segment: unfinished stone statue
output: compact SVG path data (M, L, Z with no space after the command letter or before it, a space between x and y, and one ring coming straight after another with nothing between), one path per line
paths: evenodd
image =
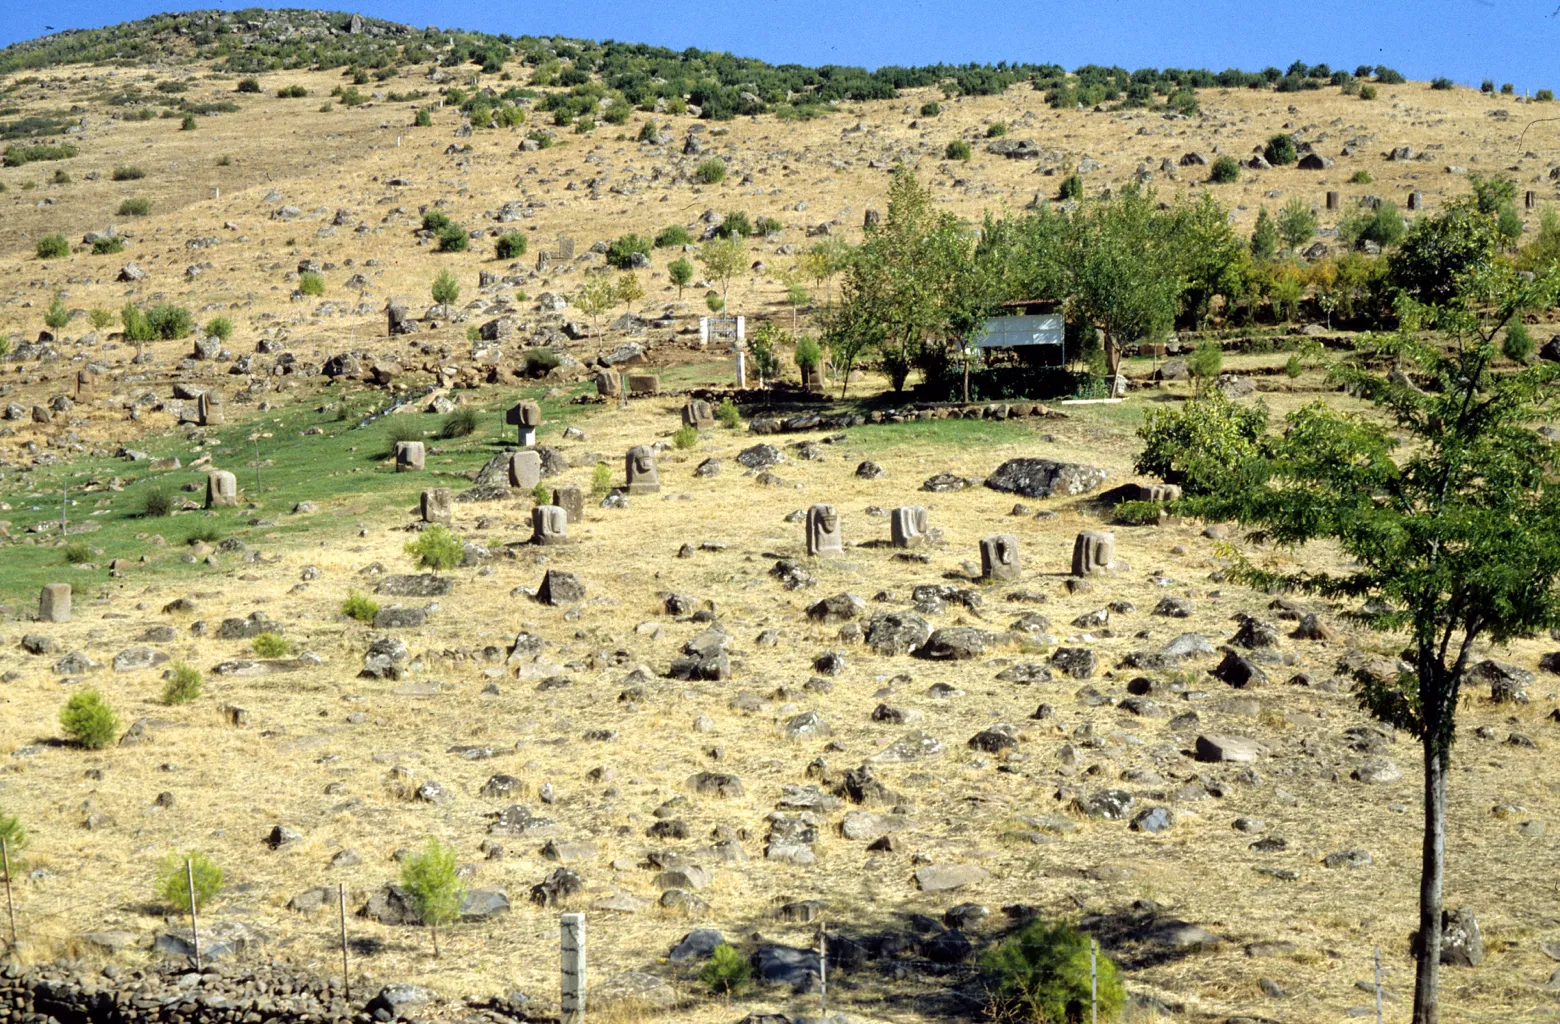
M72 589L70 584L58 583L44 585L40 595L40 604L39 621L54 623L67 623L71 621L71 605Z
M626 471L626 493L631 494L645 494L658 492L660 487L655 455L649 446L636 446L627 453L625 461Z
M980 543L982 577L989 580L1013 580L1019 578L1021 571L1021 563L1016 535L999 534L983 538Z
M422 491L420 498L420 513L423 521L431 524L435 523L447 526L452 524L453 515L452 492L447 488L435 488Z
M708 401L694 399L686 403L682 411L682 421L685 426L691 426L700 430L713 428L715 424L714 410Z
M894 548L910 548L917 547L925 543L928 530L928 514L926 508L919 506L895 507L891 512L891 543Z
M578 486L572 485L554 488L552 492L552 505L565 509L568 523L575 524L583 522L584 502L584 493Z
M1107 573L1114 562L1114 537L1112 533L1099 531L1082 531L1076 537L1072 562L1072 574L1078 576Z
M527 491L534 489L541 477L541 455L533 450L512 452L509 463L509 482L511 487Z
M534 507L532 513L533 536L531 542L536 545L549 545L567 543L567 510L557 506L546 505Z
M424 470L426 453L424 443L417 441L401 441L396 444L395 455L396 472L419 471Z
M208 474L205 508L237 506L237 483L235 475L227 471L217 470Z
M806 520L806 537L808 554L813 556L843 553L843 539L840 518L833 505L823 504L815 504L809 508Z

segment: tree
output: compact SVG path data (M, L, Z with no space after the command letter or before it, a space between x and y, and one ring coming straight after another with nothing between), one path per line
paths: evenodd
M169 853L158 864L155 886L155 892L160 901L172 911L188 914L193 907L198 911L218 895L224 885L224 872L204 851L192 850L185 853Z
M613 308L618 303L619 298L616 285L603 274L589 275L572 301L575 306L592 319L593 333L599 333L599 317Z
M1279 237L1277 228L1265 207L1260 208L1250 241L1250 249L1253 259L1259 262L1266 262L1272 259L1277 253Z
M1528 282L1501 264L1486 263L1461 275L1450 300L1436 307L1402 299L1399 334L1376 340L1360 366L1335 366L1334 380L1384 413L1385 423L1335 411L1320 402L1291 413L1281 434L1259 437L1253 453L1200 473L1215 483L1210 493L1184 502L1184 512L1251 527L1251 541L1291 549L1315 540L1335 543L1349 564L1343 571L1285 570L1238 560L1233 576L1266 592L1299 591L1363 604L1355 617L1377 631L1409 635L1408 668L1396 675L1358 671L1360 704L1378 719L1414 735L1422 746L1424 803L1414 1024L1437 1023L1445 845L1446 788L1460 696L1476 641L1504 644L1560 625L1560 451L1531 428L1551 417L1560 367L1546 363L1493 373L1500 350L1495 338L1525 310L1548 308L1560 292L1554 269ZM1436 329L1445 341L1425 340L1420 330ZM1399 368L1389 373L1370 368L1388 364Z
M1457 283L1469 270L1490 264L1499 246L1492 214L1480 210L1475 199L1466 197L1450 202L1438 215L1416 221L1401 245L1387 260L1387 280L1390 285L1418 303L1437 304L1449 301L1457 293Z
M70 312L64 303L62 296L57 293L54 297L44 316L45 325L53 330L59 330L67 326L70 320Z
M1082 318L1094 324L1103 335L1108 373L1113 379L1119 371L1122 341L1158 337L1171 327L1185 282L1176 269L1175 256L1166 250L1164 234L1154 229L1156 201L1152 193L1129 184L1115 198L1090 200L1076 215L1067 245L1067 264L1070 269L1070 300Z
M697 259L703 266L707 277L712 281L721 283L722 307L726 308L730 279L742 270L746 262L744 241L737 237L714 238L704 243L697 254Z
M781 367L780 359L776 350L783 333L772 321L767 320L760 324L751 337L747 339L748 353L751 358L753 368L761 386L778 378Z
M451 305L459 299L460 289L457 278L446 268L441 270L434 280L431 287L431 294L434 302L440 305Z
M409 895L420 920L431 929L435 956L439 956L438 927L456 920L466 893L458 873L456 850L430 837L422 850L402 863L401 886Z
M1317 225L1316 218L1309 205L1296 196L1281 211L1277 220L1277 229L1287 248L1294 251L1314 236Z
M843 239L831 237L816 243L801 255L800 261L805 273L815 283L815 290L822 289L848 265L852 248ZM832 306L832 286L826 293L826 304Z
M625 272L620 274L615 286L615 297L631 311L634 302L644 297L645 292L637 276L631 272Z
M683 290L692 280L694 269L693 265L684 257L680 257L667 266L669 278L678 289L678 296L681 300Z

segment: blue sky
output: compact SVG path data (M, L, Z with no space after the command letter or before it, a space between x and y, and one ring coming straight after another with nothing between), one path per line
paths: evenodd
M464 5L416 0L365 0L360 13L408 23L525 34L552 34L653 43L679 49L692 45L780 62L877 65L1010 60L1059 63L1069 68L1082 64L1260 69L1301 59L1351 69L1360 64L1387 64L1418 80L1443 75L1472 86L1485 77L1529 90L1560 87L1554 53L1560 40L1560 0L1296 0L1280 4L1226 0L1091 0L963 0L784 0L647 0L607 3L594 0L541 0ZM172 9L245 5L207 2L180 6L154 0L58 0L35 4L0 0L0 45L44 34L47 28L97 27Z

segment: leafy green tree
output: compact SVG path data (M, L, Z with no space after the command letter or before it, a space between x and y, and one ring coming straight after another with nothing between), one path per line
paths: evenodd
M86 749L96 750L105 748L112 744L119 733L120 719L99 691L89 688L73 693L62 708L60 714L61 725L66 735Z
M1290 200L1280 212L1277 219L1278 232L1288 250L1296 251L1316 234L1317 223L1316 216L1305 201L1297 197Z
M638 277L633 272L625 272L619 275L615 288L616 298L621 302L631 311L633 303L644 297L644 289Z
M599 317L618 305L619 297L615 283L603 274L588 275L573 300L573 304L584 313L591 318L593 333L599 333Z
M1274 166L1283 166L1296 163L1298 156L1296 147L1293 137L1286 133L1273 135L1265 144L1263 154L1266 160Z
M709 280L720 283L722 307L726 307L731 278L740 272L746 264L746 250L742 239L736 237L714 238L704 243L696 255Z
M1199 393L1203 390L1207 383L1217 377L1222 369L1223 352L1220 343L1215 339L1210 338L1204 340L1197 345L1188 361L1189 371L1196 382Z
M1265 207L1260 208L1250 241L1250 249L1253 259L1259 262L1266 262L1273 259L1278 250L1279 236L1277 228Z
M1237 298L1244 289L1248 265L1246 246L1230 224L1229 211L1210 195L1204 192L1195 202L1177 204L1158 219L1168 236L1165 245L1186 285L1178 301L1193 327L1201 327L1215 295Z
M1493 217L1479 209L1475 200L1465 197L1449 203L1438 215L1417 220L1401 245L1388 258L1387 281L1392 288L1423 304L1441 304L1449 301L1458 293L1458 282L1465 273L1488 264L1493 260L1499 245Z
M771 321L765 320L747 340L748 352L754 373L762 385L778 379L781 368L781 362L777 351L782 335L781 330Z
M457 280L448 268L443 268L435 278L431 286L431 295L434 302L440 305L451 305L458 300L460 293L460 287Z
M402 863L401 886L408 894L420 920L431 929L435 957L439 955L438 928L457 919L466 892L459 876L455 850L431 837L422 850Z
M1400 243L1407 233L1407 226L1401 213L1396 205L1389 201L1381 201L1374 209L1360 210L1343 218L1338 225L1338 239L1346 245L1353 246L1369 240L1383 249Z
M678 296L681 300L683 290L692 279L694 271L693 265L685 257L680 257L668 265L667 269L670 280L678 289Z
M1376 341L1359 365L1335 365L1333 380L1380 410L1385 421L1340 412L1319 401L1289 415L1282 433L1260 437L1253 455L1193 471L1213 484L1209 492L1184 502L1184 511L1212 520L1232 520L1250 529L1252 541L1293 550L1314 541L1335 544L1346 560L1344 570L1266 568L1238 559L1232 576L1265 592L1307 592L1335 601L1363 602L1354 617L1375 630L1408 638L1408 669L1396 674L1357 672L1359 701L1373 716L1419 739L1423 757L1423 825L1414 1024L1436 1024L1439 1018L1446 795L1460 697L1477 643L1503 644L1560 627L1560 450L1532 429L1553 417L1560 366L1543 362L1508 372L1493 372L1500 350L1495 340L1523 311L1551 307L1560 289L1554 270L1526 282L1501 263L1485 263L1462 273L1448 299L1434 306L1401 300L1399 333ZM1202 463L1210 457L1193 451L1186 458Z
M53 330L59 330L67 326L70 320L70 312L60 295L56 293L44 316L45 325Z
M1536 343L1526 325L1519 320L1510 324L1503 339L1501 350L1503 355L1512 362L1524 363L1531 359L1536 349Z
M711 957L700 970L699 979L714 992L731 996L739 994L751 980L752 966L749 959L729 945L722 943L713 948Z
M1113 378L1119 372L1122 342L1161 337L1172 326L1186 281L1179 273L1175 254L1168 250L1166 233L1156 229L1155 220L1157 202L1153 194L1130 184L1113 198L1091 200L1078 211L1068 240L1069 300L1082 320L1094 324L1102 334L1108 374Z
M192 910L191 885L193 880L194 909L198 910L211 902L220 892L224 883L224 872L209 856L197 849L181 853L170 853L159 861L156 874L155 892L160 902L173 912L187 914Z
M415 540L405 544L405 550L418 567L436 570L450 569L460 565L464 557L464 549L459 537L443 525L433 524L424 529Z

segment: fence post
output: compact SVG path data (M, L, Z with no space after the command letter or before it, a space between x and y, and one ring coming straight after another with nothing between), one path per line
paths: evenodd
M827 935L825 922L820 921L819 938L819 963L821 1006L821 1014L826 1022L828 1015L827 949Z
M338 899L340 930L340 937L345 998L350 1004L351 998L351 990L346 929L344 883L338 882Z
M1383 1000L1381 982L1381 965L1380 948L1378 944L1375 948L1374 958L1375 968L1375 996L1377 1024L1382 1024L1383 1012L1382 1004Z
M1091 938L1091 1024L1097 1024L1097 961L1098 945L1097 940Z
M4 838L0 838L0 860L3 864L10 932L11 948L15 949L18 940L11 881L11 872L8 853L8 847Z
M201 962L200 943L198 933L198 923L195 888L193 882L192 860L187 857L186 862L188 891L191 903L190 913L192 925L192 935L195 966L198 972L202 966Z
M561 996L560 1000L561 1024L584 1024L586 1008L586 947L585 914L569 913L560 916L561 936Z
M746 377L746 367L745 352L739 351L736 354L736 382L739 389L745 390L747 386Z

